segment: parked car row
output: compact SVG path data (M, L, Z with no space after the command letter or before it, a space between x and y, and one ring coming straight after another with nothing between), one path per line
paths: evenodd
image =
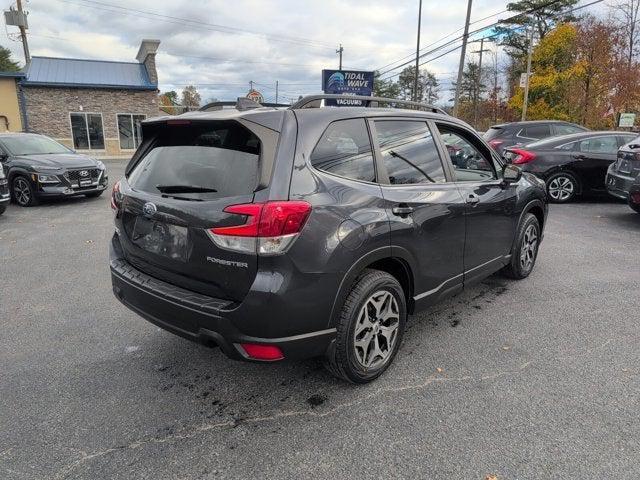
M89 197L96 197L101 195L108 186L108 176L104 163L74 151L46 136L28 133L5 133L0 135L0 213L3 213L10 199L20 206L27 207L37 205L41 199L66 197L82 195Z
M640 199L635 186L640 182L640 141L637 134L624 131L590 131L578 125L557 121L533 121L529 122L516 122L493 126L483 136L491 146L502 155L506 162L514 164L544 180L550 201L557 203L566 203L581 195L609 194L628 201L632 209L638 212Z

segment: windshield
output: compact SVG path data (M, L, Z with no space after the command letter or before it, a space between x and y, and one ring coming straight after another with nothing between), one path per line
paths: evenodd
M62 154L71 152L68 148L47 137L38 135L19 135L6 137L1 140L3 144L12 155L27 155L50 154Z

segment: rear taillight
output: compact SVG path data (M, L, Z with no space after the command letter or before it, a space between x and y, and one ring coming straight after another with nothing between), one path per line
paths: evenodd
M303 227L311 211L311 205L303 201L274 201L274 202L243 204L229 206L224 209L224 212L247 216L245 223L241 225L225 227L216 227L208 230L208 234L217 245L224 249L246 253L257 253L261 255L276 255L284 253L293 242Z
M630 199L631 203L635 204L640 205L640 192L633 192L631 193L630 194Z
M120 207L122 199L122 195L120 191L120 181L117 181L114 185L112 189L111 200L111 207L114 211L118 211Z
M240 344L240 346L244 351L249 358L258 360L271 361L275 361L283 359L284 355L279 347L271 345L257 344L248 344Z
M491 140L490 142L489 140L489 145L495 150L497 150L504 142L505 141L495 140Z
M536 159L536 155L532 152L526 150L520 149L510 149L511 152L516 155L512 159L512 164L526 164L531 162Z

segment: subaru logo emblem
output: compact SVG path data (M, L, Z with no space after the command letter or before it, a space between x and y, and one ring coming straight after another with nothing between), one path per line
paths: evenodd
M81 170L79 173L79 174L81 177L85 177L89 176L89 172L86 170Z
M146 203L145 203L142 209L143 215L149 218L153 217L157 211L157 209L156 205L150 202Z

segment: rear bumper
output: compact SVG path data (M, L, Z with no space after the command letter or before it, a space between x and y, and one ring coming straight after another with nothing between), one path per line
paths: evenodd
M210 346L218 345L228 357L239 360L255 361L246 355L240 344L247 343L278 346L286 359L296 360L324 355L335 336L336 330L330 329L291 336L275 338L263 338L254 336L237 328L233 318L239 309L238 305L227 300L217 299L186 290L154 278L137 269L116 253L112 243L110 254L110 266L113 290L116 297L127 307L148 321L170 332L190 340ZM268 310L268 306L263 304L259 311L249 312L244 308L243 315L253 314L267 322L287 322L287 318L272 318Z
M614 196L623 200L628 200L629 191L635 180L634 177L625 175L614 171L612 167L610 167L607 173L605 183L607 191L610 195Z

